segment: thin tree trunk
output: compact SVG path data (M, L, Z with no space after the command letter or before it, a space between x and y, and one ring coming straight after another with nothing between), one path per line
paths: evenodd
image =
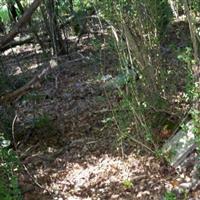
M56 8L57 10L54 0L48 0L47 11L48 11L49 19L50 34L51 34L52 43L54 54L55 55L62 55L67 53L65 46L63 42L62 37L60 30L58 26L57 13L58 15Z
M200 93L200 67L199 50L199 46L196 34L196 26L194 21L190 13L190 9L187 0L184 0L184 4L185 12L189 25L190 33L193 47L195 63L193 66L193 74L195 81L196 86L197 84L197 90L199 90L195 92ZM194 109L197 109L199 112L200 108L199 99L194 99L195 105L194 104Z
M13 29L12 29L10 33L2 38L0 42L0 50L7 44L11 41L12 41L14 37L18 34L20 29L30 21L32 15L38 7L41 4L42 0L35 0L30 6L24 13L23 15L15 25Z

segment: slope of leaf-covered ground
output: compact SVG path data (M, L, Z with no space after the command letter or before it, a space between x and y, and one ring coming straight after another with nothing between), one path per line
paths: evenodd
M22 164L21 172L19 175L19 181L23 196L25 200L34 200L38 199L47 200L103 199L139 199L143 200L153 199L157 200L166 198L174 195L168 191L172 190L177 195L177 199L199 199L200 195L198 187L188 193L185 185L190 181L191 164L188 164L187 168L176 170L154 156L141 147L134 144L120 143L117 138L119 132L115 124L106 123L106 119L112 118L111 105L116 105L118 101L117 91L112 90L106 93L103 86L104 82L101 77L108 74L115 75L117 70L115 67L117 65L116 56L111 52L103 50L100 58L98 51L94 50L94 46L87 45L81 46L79 51L68 56L60 58L58 63L58 67L48 74L36 90L30 92L17 102L15 106L15 110L18 117L15 123L15 130L14 132L17 144L17 151ZM17 54L17 58L12 56L12 52L7 52L5 63L9 67L10 73L15 73L17 81L22 73L24 78L21 82L14 82L15 85L23 85L38 69L38 62L44 68L48 60L35 55L37 47L27 45L14 49ZM165 55L172 56L169 49L165 46L163 51ZM23 63L24 69L21 69L19 63Z

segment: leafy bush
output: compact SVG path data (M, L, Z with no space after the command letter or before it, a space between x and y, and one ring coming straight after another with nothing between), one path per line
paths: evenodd
M149 0L151 1L141 0L122 1L122 0L113 1L106 0L98 3L101 9L101 15L113 26L112 30L116 39L116 50L118 54L122 72L130 70L134 70L137 74L136 78L128 81L125 88L119 88L119 94L122 98L120 104L121 108L128 111L129 116L125 115L118 116L116 117L118 124L121 129L123 139L129 135L134 134L134 137L149 143L153 143L152 130L154 123L158 124L155 115L150 117L149 114L151 107L161 109L167 105L167 103L162 97L162 79L160 75L162 70L162 65L160 53L160 42L172 17L172 13L167 0Z
M19 187L18 182L16 175L17 170L18 172L19 166L19 162L17 157L14 152L14 151L9 148L10 142L10 141L5 139L2 133L0 136L0 199L3 200L20 200L22 199Z
M9 21L9 17L7 9L3 8L1 8L0 11L0 16L2 19L4 23L8 23Z
M176 200L177 199L175 194L172 192L166 192L164 195L164 200Z

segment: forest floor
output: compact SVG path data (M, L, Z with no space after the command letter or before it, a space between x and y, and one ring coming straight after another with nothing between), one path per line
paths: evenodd
M58 63L58 67L51 72L37 89L24 96L21 100L16 103L15 108L18 117L15 123L15 128L14 132L16 139L18 155L23 166L19 175L19 181L24 200L69 200L110 199L151 200L149 199L159 200L164 199L169 200L173 199L173 193L167 192L171 190L175 192L178 200L191 199L197 200L200 196L200 188L187 192L187 189L179 186L188 182L190 179L191 166L189 164L186 168L177 170L135 144L131 145L125 144L119 145L118 136L118 128L114 125L106 124L105 120L112 116L111 107L117 105L117 92L113 91L108 94L104 91L102 75L110 74L114 76L118 71L113 66L117 65L115 56L105 50L100 58L96 59L100 52L94 52L93 47L88 45L80 47L78 53L70 54L70 57L62 57ZM38 64L41 64L41 68L48 63L41 59L39 54L35 54L38 48L30 45L25 45L22 47L18 47L13 50L18 53L17 56L18 63L13 66L14 60L16 64L16 57L13 57L12 52L7 51L7 57L4 62L10 66L11 73L16 75L16 81L22 72L25 82L36 73ZM19 63L27 67L23 69L19 67Z

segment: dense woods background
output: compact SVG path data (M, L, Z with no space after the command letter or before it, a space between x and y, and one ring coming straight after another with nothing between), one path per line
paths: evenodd
M0 163L0 200L18 199L158 199L172 200L177 199L200 199L199 173L199 148L200 143L199 106L200 62L199 58L200 28L200 2L196 0L87 0L1 0L0 5ZM179 141L183 140L186 145L184 153L176 149L164 152L162 147L171 143L175 134ZM175 156L180 154L180 171L171 163ZM183 139L188 138L192 126L192 145Z

